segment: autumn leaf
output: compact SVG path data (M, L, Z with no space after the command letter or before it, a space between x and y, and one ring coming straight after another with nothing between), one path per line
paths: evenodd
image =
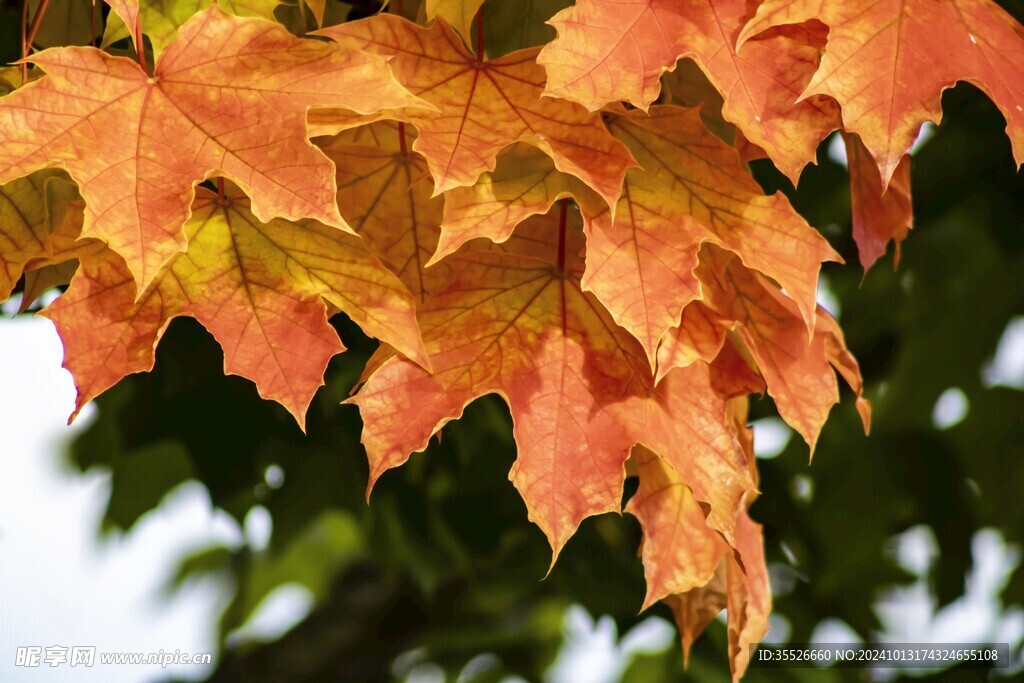
M753 522L746 513L741 513L737 523L737 545L734 553L741 558L742 564L731 551L724 555L712 579L707 584L667 598L666 602L672 610L681 635L683 653L687 661L694 641L723 609L727 609L727 632L730 666L733 681L739 681L746 671L750 657L750 646L759 642L767 632L769 615L771 611L771 595L764 555L761 525Z
M311 106L340 106L366 113L383 106L408 106L416 101L393 80L383 60L326 43L295 38L280 26L261 20L230 17L214 6L190 18L157 63L152 78L135 62L90 48L55 48L31 57L48 75L0 99L0 133L6 142L0 150L0 183L44 167L63 167L78 184L86 204L84 236L102 239L125 260L141 293L171 257L185 246L183 230L197 182L218 174L234 180L252 197L254 213L262 219L310 217L340 228L348 228L336 210L334 165L307 140L305 114Z
M223 200L201 188L187 226L189 250L174 257L136 301L133 279L121 259L111 251L84 261L67 292L41 313L55 322L65 346L65 365L74 376L78 392L75 415L87 402L130 373L148 371L153 367L155 348L169 321L176 316L192 315L219 341L225 353L225 371L254 380L262 397L282 403L303 426L306 408L322 381L328 360L345 349L327 319L325 300L347 314L369 335L376 336L410 357L429 366L416 325L414 300L393 274L367 253L359 238L311 221L299 225L280 219L263 224L249 210L245 196L236 191Z
M312 14L316 22L318 27L322 27L324 22L324 17L326 9L327 0L300 0L300 4L308 8Z
M273 21L275 8L282 3L278 0L140 0L136 4L129 0L118 0L118 2L130 5L137 4L139 17L144 34L150 38L154 56L158 56L172 43L179 28L194 15L215 4L226 13L242 17L259 17ZM127 24L134 23L132 19L123 20L118 13L119 7L112 3L116 9L108 16L101 43L101 47L107 47L121 40L132 38L134 34Z
M639 485L637 490L625 509L640 521L643 533L642 555L647 589L643 609L671 594L683 593L706 584L712 579L720 560L727 550L726 544L706 525L704 512L688 487L671 466L645 448L639 447L632 452L638 468Z
M710 242L739 255L745 265L775 279L795 302L809 330L813 328L818 272L822 261L839 259L827 242L800 217L781 194L766 196L740 163L736 151L703 128L696 110L669 106L652 107L650 117L637 110L614 118L609 124L612 131L626 143L643 168L629 170L614 221L607 212L588 217L587 269L582 284L608 306L616 320L640 340L653 364L661 338L676 324L685 305L704 296L694 272L701 243Z
M537 60L548 72L546 95L566 98L595 111L612 102L625 101L646 110L660 93L662 73L674 69L679 58L693 58L724 98L723 117L740 128L746 138L764 151L795 184L804 165L815 160L816 144L839 125L836 104L826 98L812 98L796 102L814 72L826 33L821 24L783 27L735 49L737 39L750 13L748 0L624 0L582 0L551 19L559 37L543 48Z
M619 509L626 460L632 443L626 429L609 405L642 392L646 365L636 341L616 327L599 303L581 290L571 273L580 269L577 255L582 245L577 231L570 231L561 242L559 211L524 222L514 239L501 246L468 251L449 258L456 277L448 287L421 306L419 320L434 373L395 357L384 362L350 401L358 405L364 421L363 440L370 462L370 487L388 469L403 464L413 452L421 451L446 422L458 418L469 401L489 393L499 393L510 406L519 456L509 476L527 503L530 519L540 526L550 541L555 557L584 517Z
M706 524L704 510L695 500L687 484L689 479L652 452L637 447L633 453L640 485L626 508L640 520L643 531L641 553L647 585L644 608L661 598L673 611L681 636L684 660L688 660L693 642L722 609L728 609L727 625L730 662L734 680L741 678L749 662L750 646L760 641L767 631L771 602L761 527L751 520L746 509L757 494L752 490L745 492L730 527L729 545ZM715 406L713 413L732 429L746 457L746 465L755 483L756 477L752 431L747 425L747 401L745 397ZM705 364L699 362L686 371L691 373Z
M442 18L426 29L394 15L378 15L371 18L325 29L321 32L348 48L362 49L390 57L390 65L401 84L437 108L438 112L408 110L395 115L416 126L420 134L413 148L427 159L438 194L459 186L472 185L483 172L494 169L498 152L517 141L527 142L550 156L559 170L574 175L598 192L609 204L617 201L626 169L636 164L623 145L610 135L599 118L571 102L541 97L545 79L544 71L536 62L536 50L522 50L494 60L481 60L469 53L459 36Z
M698 637L726 606L727 602L726 589L725 562L721 562L712 578L707 583L680 594L667 596L664 600L671 610L680 633L684 662L688 665L692 646Z
M708 241L736 252L749 265L779 281L799 305L809 328L813 325L818 270L822 261L839 258L824 239L805 222L781 195L765 196L743 167L735 150L708 132L701 124L696 110L661 105L652 109L650 117L636 111L610 120L609 125L643 166L629 170L613 221L609 212L580 181L557 171L549 160L527 147L512 148L500 157L496 171L483 175L475 185L446 192L445 214L439 247L430 263L435 263L472 238L485 237L497 242L507 239L516 225L527 217L546 211L557 199L571 195L580 203L586 220L587 266L581 283L604 303L615 319L641 342L653 367L661 338L676 324L685 305L703 296L694 272L701 243Z
M676 325L664 336L657 352L657 379L659 382L670 369L677 367L686 367L698 361L709 363L717 358L726 340L726 322L700 301L694 301L685 306Z
M499 393L510 406L519 456L509 476L527 504L529 516L547 535L556 556L584 517L619 509L626 457L637 440L663 455L690 481L696 498L711 505L713 518L729 535L739 501L751 485L738 446L703 400L714 392L693 393L701 375L679 371L654 390L642 350L632 337L616 326L602 306L579 286L581 237L564 227L578 218L559 209L525 221L510 240L500 246L477 242L450 258L456 279L421 307L419 320L434 373L396 357L379 363L351 402L358 405L364 421L363 442L370 460L370 487L387 469L401 465L449 421L458 418L471 400L489 393Z
M751 646L759 642L768 631L772 600L765 559L762 527L751 520L745 512L739 516L736 527L736 555L727 555L727 603L728 621L727 628L730 665L735 682L745 673L751 654Z
M697 501L705 505L704 514L708 526L730 543L734 542L736 518L748 497L756 488L751 454L747 454L735 434L728 426L725 397L714 387L712 366L705 363L696 363L684 368L676 368L668 372L644 398L631 400L619 408L619 414L629 424L637 442L662 458L689 487ZM654 591L662 587L656 582Z
M546 213L558 199L572 197L589 206L595 212L600 210L602 202L593 191L575 177L559 172L549 157L525 143L517 143L500 154L495 170L482 174L473 186L453 188L444 194L444 211L439 242L429 264L443 263L444 258L456 252L462 245L476 238L485 238L500 244L511 237L516 226L531 216Z
M700 278L707 284L704 304L737 331L750 358L765 380L768 392L774 399L782 418L801 434L813 452L818 436L832 406L838 402L838 385L832 367L838 368L858 395L857 406L867 432L870 422L870 406L861 396L862 387L856 362L847 351L839 329L832 318L820 307L815 310L816 322L813 336L809 340L799 311L793 301L763 277L742 265L737 258L722 251L711 248L701 253Z
M427 20L431 21L438 17L443 19L462 36L468 45L472 45L472 28L473 22L484 0L425 0L424 6Z
M802 96L827 95L840 103L844 130L858 135L880 169L883 188L888 186L902 158L910 149L924 121L938 122L941 117L941 92L962 79L985 91L1007 119L1007 129L1018 164L1024 162L1024 28L992 0L950 0L942 3L929 0L765 0L739 37L740 43L769 29L817 18L831 29L822 61Z
M29 263L34 260L51 258L56 250L52 234L61 227L68 202L77 198L77 193L61 171L47 170L36 172L26 177L13 180L0 187L0 269L0 302L7 299Z
M383 121L345 131L330 139L317 142L337 168L339 208L344 218L366 241L371 250L400 277L409 290L420 300L442 288L450 278L451 267L443 262L427 269L426 264L438 243L443 208L447 200L432 196L433 189L425 159L411 150L416 136L411 126L390 121Z
M857 244L861 264L866 272L884 253L890 241L895 242L894 266L898 264L900 256L900 244L907 236L913 222L910 176L911 155L905 155L888 185L884 190L878 168L867 150L855 134L843 134L851 181L851 199L853 236Z
M69 285L79 264L76 259L53 265L44 265L40 267L26 272L22 297L18 310L19 314L24 313L32 307L44 293L54 288Z

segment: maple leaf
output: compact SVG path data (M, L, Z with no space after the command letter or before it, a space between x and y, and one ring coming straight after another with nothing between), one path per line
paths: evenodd
M464 38L467 44L471 44L472 28L473 21L477 14L484 0L425 0L424 9L427 20L431 21L438 17L443 19Z
M66 180L65 174L55 170L37 171L26 177L13 180L0 187L0 269L0 301L6 300L30 262L54 257L55 253L54 234L63 224L68 203L78 198L74 186Z
M653 107L649 117L638 110L613 119L608 126L626 143L643 168L630 171L613 221L608 211L588 218L588 263L583 285L609 307L617 321L638 337L653 362L661 338L677 321L687 303L702 296L701 286L693 272L701 244L708 242L737 253L745 265L775 279L796 303L808 328L813 328L817 278L821 262L840 259L824 239L799 216L781 194L766 196L743 167L735 151L702 127L697 110L668 106Z
M116 0L110 3L115 10L107 19L101 43L101 47L107 47L123 39L134 38L132 26L137 18L141 23L143 31L150 39L154 56L159 56L174 39L179 28L194 15L215 4L226 13L242 17L259 17L274 21L274 9L282 3L278 0L158 0Z
M420 324L433 369L432 373L397 357L378 362L358 393L348 401L358 404L364 423L362 440L370 461L370 486L388 469L402 464L449 421L458 418L469 401L489 393L499 393L510 406L519 456L509 476L527 504L530 518L543 530L554 550L553 560L584 517L619 509L624 474L623 466L632 445L639 441L672 459L673 466L687 477L696 498L711 505L711 516L730 534L741 495L751 487L741 452L720 421L704 415L703 394L688 392L700 378L698 370L671 375L654 390L642 350L632 337L616 326L602 306L578 285L580 236L565 225L579 218L569 214L562 208L527 220L505 244L475 243L449 259L455 274L451 284L420 307Z
M620 99L646 110L659 95L661 74L674 68L681 57L693 58L724 97L723 117L740 128L747 139L762 149L795 184L804 165L814 161L817 143L838 126L838 109L829 98L811 98L796 102L815 71L826 32L820 24L783 27L735 49L736 41L750 13L748 0L582 0L551 19L559 37L543 48L537 60L549 74L545 94L570 99L594 111Z
M726 559L727 599L726 607L729 616L727 627L730 664L734 682L744 674L750 659L751 645L758 643L768 631L771 608L771 594L764 552L763 532L761 525L755 524L745 512L738 517L736 528L736 555L729 554Z
M753 455L745 452L735 433L726 426L726 397L715 387L714 366L703 363L696 363L684 368L676 368L667 373L645 397L629 401L619 408L619 415L629 425L636 442L657 454L680 476L693 493L696 499L707 506L704 512L708 525L730 543L734 541L736 517L756 485L753 475Z
M698 361L710 362L716 359L724 346L726 337L726 321L700 301L694 301L685 306L676 325L663 338L657 353L657 379L659 382L670 369L677 367L686 367Z
M451 284L420 307L419 320L434 373L394 357L382 363L350 401L358 405L364 422L362 439L370 461L370 487L385 470L403 464L411 453L422 450L445 423L460 416L465 405L481 395L498 392L510 406L519 456L509 476L526 502L530 518L545 532L556 555L584 517L619 509L626 459L633 442L608 405L643 392L643 356L634 339L616 327L602 307L559 268L578 269L576 254L582 246L575 231L556 245L560 216L553 213L524 222L515 238L501 247L461 253L449 258L456 277Z
M820 94L834 98L841 105L844 130L858 135L880 168L883 187L887 187L903 156L909 151L923 122L941 120L941 92L963 79L983 90L1002 111L1017 162L1024 163L1024 28L992 0L950 0L942 3L929 0L765 0L738 38L740 43L768 29L816 18L829 25L829 38L821 63L802 96Z
M643 535L641 551L647 588L642 610L668 596L686 592L706 585L712 580L721 559L728 549L726 543L706 524L704 512L688 486L669 464L646 448L636 447L632 455L636 462L639 479L638 489L626 506L626 511L635 516L641 524Z
M712 247L702 252L699 278L706 284L703 304L730 327L738 331L746 352L765 380L769 394L774 398L781 416L802 435L813 453L817 438L832 406L838 402L838 387L833 367L840 372L857 395L857 407L867 432L870 424L870 404L861 396L862 386L857 362L846 349L838 323L820 307L815 310L816 322L813 335L809 340L799 311L793 301L763 277L742 265L736 257ZM659 359L664 361L663 371L667 371L670 363L686 357L676 352Z
M263 224L250 212L244 195L236 191L223 200L207 190L200 189L187 227L189 250L174 257L136 301L133 279L121 259L111 251L85 260L67 292L41 313L55 322L65 346L65 365L74 376L78 392L75 411L129 373L147 371L153 367L155 347L172 317L193 315L218 340L225 352L225 372L252 379L263 397L282 403L303 426L306 408L322 380L329 359L345 349L327 319L324 299L346 313L368 334L379 337L418 362L428 364L415 321L415 302L396 277L366 251L358 237L309 221L299 225L280 219Z
M765 196L740 163L737 152L703 128L697 110L658 105L649 115L634 111L609 120L609 128L623 140L643 166L628 171L614 218L581 182L556 170L548 159L527 147L509 150L493 173L486 174L472 187L448 191L440 243L431 263L435 263L471 238L486 237L497 242L506 240L519 220L546 211L556 200L571 194L579 202L586 220L587 267L582 279L583 287L597 296L620 324L642 342L652 367L661 338L678 322L681 311L689 302L702 296L700 284L693 272L701 244L706 241L734 251L750 266L776 279L797 302L809 327L813 327L817 277L821 261L839 258L824 239L797 214L782 195Z
M900 244L907 236L913 220L910 178L911 155L905 155L887 186L884 190L877 165L855 134L843 134L851 182L851 199L853 236L857 244L860 262L866 272L885 252L889 241L895 242L894 268L898 264L900 256Z
M46 291L69 284L78 266L78 260L72 260L53 265L44 265L26 272L22 297L18 310L19 314L24 313L32 307Z
M481 60L469 53L458 34L441 18L425 29L394 15L380 15L319 31L345 46L388 56L396 77L405 87L437 108L437 112L406 110L395 115L416 126L419 132L414 148L427 159L438 194L459 186L472 185L483 172L494 169L498 152L517 141L525 141L550 155L558 169L578 177L613 205L618 197L626 169L636 164L624 146L610 135L599 118L574 103L541 97L545 79L544 71L536 62L536 49L520 50L495 60Z
M366 241L375 254L397 274L413 294L422 301L428 294L440 290L450 277L450 266L445 262L426 269L426 264L438 242L443 208L447 200L432 196L432 185L424 157L410 151L416 136L411 126L390 121L382 121L345 131L327 141L317 143L337 166L338 202L343 217Z
M715 573L707 583L680 594L667 596L663 601L671 610L680 633L681 643L684 656L684 664L688 665L690 653L693 644L699 636L727 605L725 563L721 562L718 566Z
M137 63L90 48L52 48L31 57L48 75L0 99L0 133L6 142L0 150L0 183L48 166L64 168L78 184L86 203L84 236L102 239L125 260L141 293L171 257L186 245L181 228L187 218L196 183L217 174L234 180L252 197L254 213L261 219L310 217L340 228L347 228L336 208L334 165L306 139L306 110L313 106L339 106L366 113L383 106L413 105L417 100L398 85L381 59L322 42L295 38L282 27L262 20L234 18L213 6L191 18L158 61L152 78Z
M680 631L685 660L695 639L722 609L728 609L728 630L730 665L735 681L742 676L748 664L750 647L761 639L767 631L771 602L761 527L750 519L746 509L756 494L753 490L745 491L740 506L733 511L734 520L728 546L705 520L703 509L694 499L687 476L650 451L637 447L633 454L639 477L638 490L627 506L627 511L637 517L644 531L641 553L647 584L646 608L660 597L672 609ZM753 433L747 424L747 398L716 403L711 413L733 431L746 457L746 466L754 483L757 475L753 449ZM684 372L692 375L706 364L696 363L686 371L674 370L674 375Z
M762 530L761 526L752 521L745 512L737 520L737 543L734 552L725 553L713 577L707 584L676 595L669 596L665 601L671 608L680 631L684 656L688 660L693 642L723 609L727 609L727 632L730 667L734 683L741 679L749 663L751 645L758 643L768 631L768 616L771 611L771 595L764 556Z
M486 238L497 243L506 241L520 223L531 216L546 213L557 200L571 196L591 207L593 212L600 211L601 201L593 191L575 177L558 171L550 158L538 150L524 143L517 143L500 154L494 171L483 173L474 185L451 189L444 194L444 211L439 241L428 265L443 263L444 258L456 252L462 245L476 238Z
M324 22L324 17L326 9L327 0L300 0L300 4L310 9L310 10L313 15L318 27L322 27Z

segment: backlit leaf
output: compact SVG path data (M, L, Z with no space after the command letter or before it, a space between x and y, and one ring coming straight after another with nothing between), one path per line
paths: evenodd
M341 106L367 113L380 107L412 104L415 100L392 79L383 60L319 41L297 39L277 25L261 20L232 18L213 6L190 19L157 63L152 78L134 62L89 48L55 48L32 56L48 75L0 99L0 183L46 167L63 167L78 184L86 204L84 236L102 239L125 260L141 293L169 259L186 245L182 230L197 183L215 174L232 178L252 197L254 213L262 219L311 217L341 228L347 227L336 210L334 165L306 140L305 110L313 106Z
M697 111L663 105L652 109L649 117L638 111L612 119L609 127L628 146L643 168L629 171L614 220L606 212L589 218L587 268L583 284L607 305L617 320L642 342L652 363L663 335L677 322L685 305L702 296L700 284L692 273L701 244L708 241L739 255L745 265L771 277L782 286L797 305L809 329L813 324L818 271L822 261L839 259L828 243L799 216L781 194L766 196L740 163L736 151L708 132L700 122Z
M764 150L795 183L804 165L813 161L817 143L839 124L835 103L823 97L796 102L814 72L825 36L822 25L789 26L766 34L736 50L736 41L749 15L750 2L743 0L583 0L551 19L559 36L541 51L538 60L549 74L545 94L567 98L594 110L621 99L646 110L659 95L661 74L675 68L678 59L688 56L697 62L724 97L723 116L742 130L747 139Z
M468 44L472 44L472 32L473 22L484 0L425 0L425 9L427 20L433 20L438 17L443 18L450 26L461 34Z
M337 167L339 207L344 218L366 241L371 250L397 274L416 297L422 300L429 293L438 291L450 278L450 265L444 262L426 269L426 264L437 245L445 199L432 196L432 185L425 160L411 149L416 135L410 125L383 121L344 131L328 141L320 142L320 146Z
M274 20L274 9L282 3L278 0L137 0L138 15L142 25L143 33L150 38L154 55L159 56L173 41L179 28L194 15L215 4L227 13L243 17L259 17ZM131 38L133 33L116 11L109 14L104 31L101 46L107 47L121 40Z
M828 95L840 103L845 131L857 134L878 165L884 187L888 185L904 155L909 151L923 123L941 119L940 98L942 91L963 79L982 89L1003 112L1017 163L1024 163L1024 28L992 0L852 0L766 0L743 30L740 42L771 28L818 19L830 27L828 42L820 64L803 95Z
M219 341L225 353L225 371L254 380L262 396L283 404L302 426L307 406L322 381L328 360L345 348L327 320L325 300L346 313L369 334L378 337L420 362L427 363L416 325L414 300L397 278L367 253L359 238L310 221L300 225L279 219L263 224L250 213L244 195L236 192L223 201L205 189L200 190L187 227L189 250L174 257L136 301L133 279L121 260L112 251L83 262L68 291L42 313L54 321L65 345L65 365L74 376L78 392L76 414L84 404L130 373L148 371L153 367L155 347L171 319L183 315L194 316Z
M721 318L730 321L729 327L735 327L753 362L762 375L782 417L803 436L813 452L818 436L831 408L838 400L838 385L832 367L839 369L858 394L858 408L867 431L870 414L867 402L860 399L861 384L856 362L847 352L834 320L819 307L815 313L817 319L813 336L809 340L796 305L763 277L743 266L738 259L723 252L712 249L702 252L701 280L707 283L705 304Z
M905 154L887 188L883 188L878 167L855 134L843 134L851 180L851 197L853 236L857 244L861 264L866 271L884 254L890 240L895 244L894 266L899 264L900 244L907 236L913 222L910 176L911 157Z
M625 509L639 519L644 533L642 555L647 586L644 608L669 595L683 593L708 584L712 580L719 562L729 547L706 525L704 512L683 480L670 465L645 448L639 447L632 452L638 468L639 487Z
M0 301L6 300L28 264L33 260L50 258L54 255L55 249L53 234L62 224L68 202L76 198L77 192L60 171L38 171L28 176L11 181L0 187ZM76 207L80 214L82 207Z
M349 48L362 49L390 57L390 65L401 84L437 108L437 112L407 110L400 118L415 125L420 133L414 148L427 159L438 193L474 183L482 172L494 169L496 156L502 149L520 140L540 148L553 159L557 168L581 179L612 204L618 198L625 170L635 163L624 146L610 135L599 118L573 103L541 96L545 79L544 71L536 62L536 50L523 50L492 60L480 62L468 51L459 36L442 18L426 29L394 15L378 15L371 18L325 29L321 32Z
M553 213L524 223L515 237L500 248L469 249L450 258L456 276L451 285L421 306L419 320L434 373L398 358L385 361L351 400L359 406L364 422L363 440L370 462L370 485L387 469L403 464L413 452L422 450L444 424L460 416L466 404L483 394L498 393L509 403L519 455L510 477L526 502L530 518L546 533L556 555L584 517L619 509L626 459L633 442L610 405L644 391L645 362L636 341L617 327L593 297L582 292L571 273L578 270L579 237L575 230L559 245L559 214Z

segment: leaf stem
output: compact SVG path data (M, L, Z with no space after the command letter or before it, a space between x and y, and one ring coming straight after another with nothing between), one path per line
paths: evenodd
M28 33L23 42L23 56L27 56L28 53L41 25L42 20L48 8L50 0L42 0L32 19L31 25L28 30ZM27 0L24 5L27 9Z
M482 16L483 12L483 8L481 7L476 16L476 59L478 63L483 63L484 59L484 32Z
M216 182L217 186L218 196L219 201L223 203L226 198L225 192L224 181L222 177L218 177Z
M145 51L144 37L141 27L141 18L137 17L132 32L133 41L136 49L137 57L137 62L145 73L149 74L149 69Z
M564 273L565 263L565 248L567 224L567 217L568 199L560 199L560 211L558 241L557 264L559 273Z
M28 6L30 0L23 0L22 5L21 28L21 34L20 34L22 50L21 51L21 59L24 60L27 56L28 51L27 40ZM20 64L22 79L22 86L27 78L27 65L24 61Z
M407 147L405 131L405 124L399 120L398 125L398 133L400 144L400 148L402 156L404 157L408 156L408 152Z

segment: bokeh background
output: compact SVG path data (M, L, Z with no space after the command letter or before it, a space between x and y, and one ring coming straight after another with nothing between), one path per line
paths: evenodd
M639 524L629 516L605 515L586 521L545 579L551 551L506 476L515 456L508 411L496 396L478 400L423 453L381 479L368 506L364 497L367 474L357 409L342 405L375 344L340 315L333 320L350 351L333 361L309 414L306 436L281 407L260 400L249 382L222 374L222 352L193 320L174 320L160 346L155 372L129 378L96 401L71 429L63 426L74 396L70 376L60 368L61 344L48 320L19 315L15 296L0 318L0 681L347 681L595 683L728 680L724 622L715 622L696 646L686 673L671 615L660 605L638 615L643 593ZM862 435L850 394L834 409L811 465L806 445L778 419L770 398L751 399L763 493L751 513L763 525L775 604L769 642L1005 642L1011 644L1011 669L934 671L801 669L750 671L746 681L983 680L1024 676L1024 573L1020 570L1024 528L1024 178L1015 168L1000 113L977 89L963 83L943 95L943 122L923 129L912 161L915 225L895 269L892 251L865 275L859 266L850 231L849 180L840 140L825 140L796 190L766 161L751 166L766 191L782 191L848 262L825 267L820 302L838 317L862 368L875 416L871 437ZM13 667L16 646L95 645L102 651L211 651L213 666L125 666L53 671ZM517 40L531 19L505 16L496 0L488 0L489 33ZM20 4L4 0L0 22L4 60L11 59ZM1024 2L1000 2L1024 20Z

